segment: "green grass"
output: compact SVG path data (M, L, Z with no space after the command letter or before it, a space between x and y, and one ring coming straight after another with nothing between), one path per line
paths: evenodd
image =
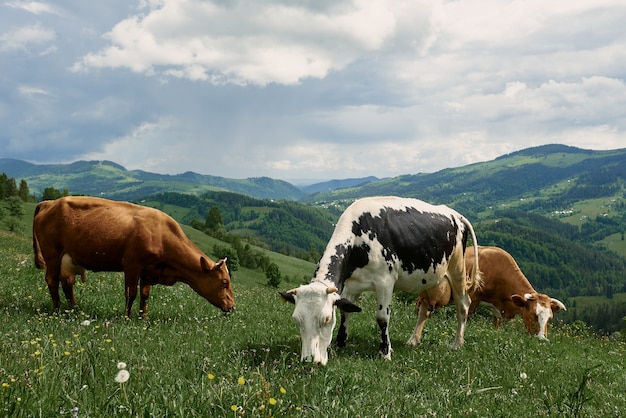
M626 240L622 240L622 233L617 233L619 234L614 234L607 237L601 241L602 245L618 254L626 255Z
M548 344L527 335L520 320L513 320L496 332L488 317L477 315L469 320L465 346L455 353L449 350L455 331L454 309L442 309L427 323L422 346L415 348L404 346L416 322L413 306L395 303L389 331L394 349L392 361L381 360L377 353L379 333L374 318L374 298L368 294L362 300L365 313L353 315L350 340L345 350L332 349L327 367L301 363L299 331L291 319L292 305L281 303L276 291L263 285L261 279L248 277L253 273L242 270L234 282L237 310L226 316L182 284L171 287L155 286L149 302L149 319L123 319L123 279L120 273L89 273L87 284L78 283L75 289L80 308L72 309L65 303L59 313L53 312L42 272L33 267L30 239L0 232L0 417L55 416L101 417L122 416L246 417L289 416L307 417L456 416L620 416L626 409L626 344L595 338L580 326L552 326ZM115 382L118 362L125 362L131 379L123 384ZM311 274L310 265L280 265L282 269Z

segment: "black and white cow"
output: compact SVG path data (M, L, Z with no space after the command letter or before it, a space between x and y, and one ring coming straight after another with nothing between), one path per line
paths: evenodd
M472 226L462 215L445 206L434 206L416 199L392 197L374 197L358 200L345 210L338 222L310 283L280 294L282 298L295 304L293 318L300 326L302 345L301 359L326 365L328 358L327 351L336 321L335 306L341 310L341 322L337 338L338 347L345 346L347 338L348 312L358 312L362 309L353 303L361 293L368 290L376 293L378 306L376 317L381 333L380 351L385 359L391 359L392 350L388 333L392 295L395 289L417 294L445 280L449 282L457 309L457 335L451 348L456 349L462 346L470 300L467 292L479 286L480 274L473 274L467 279L464 254L469 232L476 248L477 243ZM479 272L477 255L473 272Z

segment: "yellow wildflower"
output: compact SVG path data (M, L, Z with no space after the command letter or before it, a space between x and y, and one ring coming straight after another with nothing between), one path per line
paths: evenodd
M245 384L245 380L243 376L241 376L237 379L239 380L237 381L239 385L243 385Z

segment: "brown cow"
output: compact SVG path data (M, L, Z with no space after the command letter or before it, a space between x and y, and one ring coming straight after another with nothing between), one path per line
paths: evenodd
M159 284L170 285L180 281L189 285L194 291L225 312L234 309L234 299L226 260L212 261L186 236L177 222L166 214L156 209L123 202L112 201L100 198L76 196L41 202L36 208L33 223L33 244L36 267L47 270L45 276L54 307L60 308L59 287L60 281L67 299L71 304L76 304L73 289L76 274L80 274L84 281L86 269L93 271L123 271L125 277L126 315L130 317L132 305L140 285L140 314L145 315L151 285Z
M470 314L474 313L480 303L492 307L495 326L499 327L504 317L510 319L520 314L529 333L543 340L547 339L547 324L552 319L553 313L566 309L565 305L558 300L547 295L536 292L511 255L501 248L486 246L479 246L479 263L483 278L482 286L470 295L471 299ZM416 307L418 314L418 323L412 335L407 344L415 345L420 343L422 331L426 320L432 311L448 304L451 298L450 290L447 281L443 281L440 285L420 294ZM471 272L474 260L474 253L469 247L465 254L466 271Z

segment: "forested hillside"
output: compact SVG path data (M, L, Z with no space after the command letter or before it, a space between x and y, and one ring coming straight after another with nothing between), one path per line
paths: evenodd
M596 244L592 244L588 236L581 232L577 227L544 217L515 210L496 212L497 218L494 222L481 222L476 227L479 244L499 246L514 255L524 273L538 289L555 297L565 299L582 295L611 295L616 292L626 292L626 259L617 255Z
M620 190L626 178L626 149L611 151L592 151L559 145L550 145L528 149L503 156L491 161L461 167L445 169L435 173L406 175L371 182L361 186L314 194L303 200L309 203L326 202L376 195L393 195L415 197L434 203L453 205L461 212L479 213L491 206L524 198L539 203L548 202L547 210L566 206L577 200L614 194Z
M334 215L326 210L286 200L279 201L258 199L238 194L225 192L208 192L199 196L170 193L154 195L141 200L143 204L151 206L170 212L181 222L189 224L195 228L213 235L221 231L207 219L212 208L216 208L219 213L219 223L226 232L244 239L253 244L281 253L316 262L325 247L333 229ZM184 208L186 210L174 209L175 206Z

